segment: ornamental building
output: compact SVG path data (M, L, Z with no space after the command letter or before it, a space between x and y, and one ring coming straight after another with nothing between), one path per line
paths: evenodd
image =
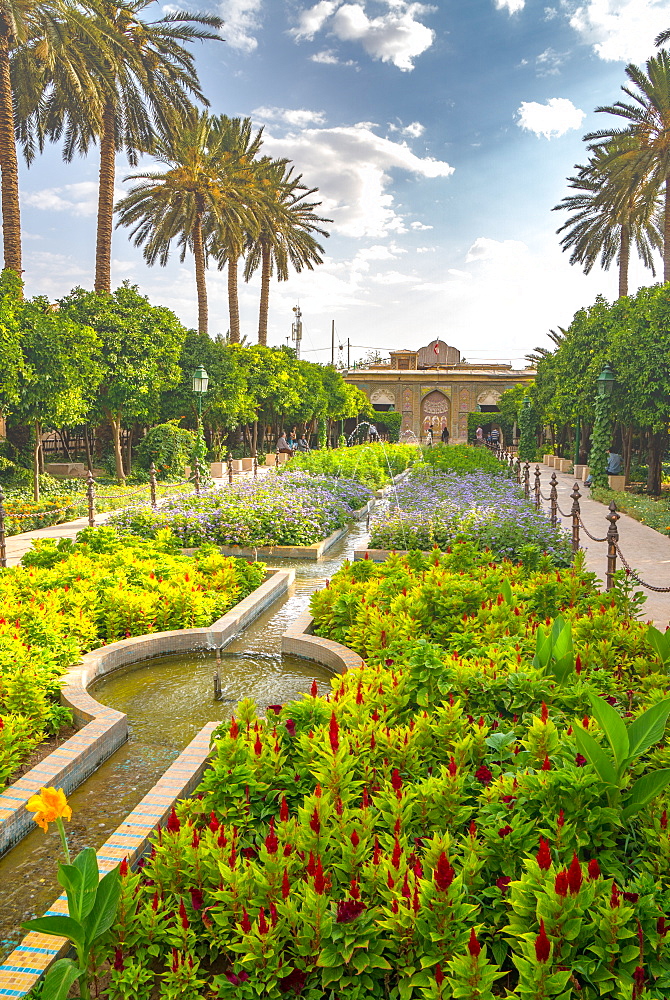
M510 365L462 362L460 351L437 339L417 351L407 350L391 351L389 362L350 368L343 373L345 381L364 391L376 412L393 410L402 413L401 437L413 434L420 439L424 438L428 428L432 423L434 439L439 440L443 427L447 426L452 443L465 442L468 438L468 414L478 412L482 414L481 425L486 433L497 426L498 400L504 391L518 385L533 383L536 373L532 368L515 370Z

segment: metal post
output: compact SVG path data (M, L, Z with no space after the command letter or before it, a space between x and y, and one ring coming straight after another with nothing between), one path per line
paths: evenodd
M275 455L275 468L278 469L279 467L279 452L277 451Z
M537 509L541 509L541 475L539 465L536 465L534 476L534 501Z
M572 522L572 551L575 555L580 546L580 534L579 530L580 508L579 500L581 495L577 481L575 481L572 492L572 499L573 501L571 510Z
M229 453L227 458L228 478L229 484L233 484L233 475L232 454Z
M526 461L523 471L523 477L524 495L526 499L530 499L530 466L528 461Z
M612 590L613 585L613 578L616 571L616 563L617 557L616 546L618 545L619 537L617 523L620 518L614 501L612 500L609 505L609 513L606 518L610 524L607 533L607 558L606 591Z
M558 481L555 472L552 472L550 483L550 498L551 520L551 524L555 527L558 522L558 502L557 483Z
M95 485L93 477L89 469L87 480L87 490L88 512L88 522L90 527L93 527L95 522L95 510L94 506L95 494Z
M5 531L5 521L4 494L1 488L0 491L0 568L6 568L6 554Z
M152 509L155 509L157 505L156 473L155 465L152 461L150 468L150 481L151 503Z
M256 479L258 475L258 464L257 457L255 454L253 457L253 478Z
M195 487L195 492L198 496L200 492L200 471L199 460L200 459L196 458L195 465L194 477Z
M515 469L515 473L517 484L521 485L521 466L519 457L517 455L514 468Z

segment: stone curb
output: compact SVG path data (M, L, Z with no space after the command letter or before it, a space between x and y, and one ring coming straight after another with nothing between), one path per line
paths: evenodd
M164 824L175 801L192 793L197 786L208 764L211 737L219 722L211 722L206 725L100 849L97 853L101 876L113 869L125 856L130 866L135 865L148 846L149 837L156 826ZM70 943L64 938L30 932L0 966L0 997L25 997L36 984L53 962L67 954L70 949ZM47 914L68 914L67 897L62 895L51 907Z
M333 673L343 673L350 669L360 668L364 661L359 655L346 647L334 641L316 636L312 634L314 620L310 612L306 611L297 617L293 625L281 637L281 652L293 655L316 662L325 667Z
M62 787L67 795L82 782L127 739L127 719L124 714L100 704L86 690L91 684L116 669L148 658L186 651L220 647L229 641L287 590L294 578L294 570L271 570L262 584L209 627L161 632L123 640L87 653L82 658L81 663L66 675L61 695L63 703L72 709L75 723L83 728L7 789L0 796L0 856L12 848L34 825L32 814L27 812L26 805L30 797L45 786Z
M332 533L326 538L309 546L283 546L279 545L252 547L230 546L219 546L218 550L222 555L245 558L265 560L269 558L284 559L303 559L309 561L317 561L323 558L326 552L345 536L350 529L350 523ZM372 499L363 507L352 513L352 520L362 520L372 509L376 500ZM183 555L192 555L198 550L194 548L180 549Z

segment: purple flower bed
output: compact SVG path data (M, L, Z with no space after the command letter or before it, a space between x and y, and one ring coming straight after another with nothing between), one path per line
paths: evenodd
M353 511L363 507L374 494L355 480L288 472L279 477L271 475L256 481L251 480L209 491L199 496L189 494L167 502L154 512L147 504L131 508L115 516L110 523L143 537L155 537L160 530L170 529L184 547L194 547L205 543L248 546L279 545L309 545L319 541L347 523L351 519Z
M482 472L455 475L422 469L413 471L391 496L388 506L375 515L372 522L370 546L374 548L428 550L436 544L443 549L458 539L472 539L483 547L488 547L500 558L529 560L538 552L547 552L557 565L568 565L571 560L570 537L560 528L553 528L547 517L526 500L517 484L505 479Z

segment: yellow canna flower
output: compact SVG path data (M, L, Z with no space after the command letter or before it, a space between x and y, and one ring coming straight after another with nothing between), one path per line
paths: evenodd
M63 788L56 789L52 787L40 789L40 794L31 797L26 805L27 810L35 813L34 820L46 833L48 829L48 824L62 818L70 820L73 812L68 804Z

